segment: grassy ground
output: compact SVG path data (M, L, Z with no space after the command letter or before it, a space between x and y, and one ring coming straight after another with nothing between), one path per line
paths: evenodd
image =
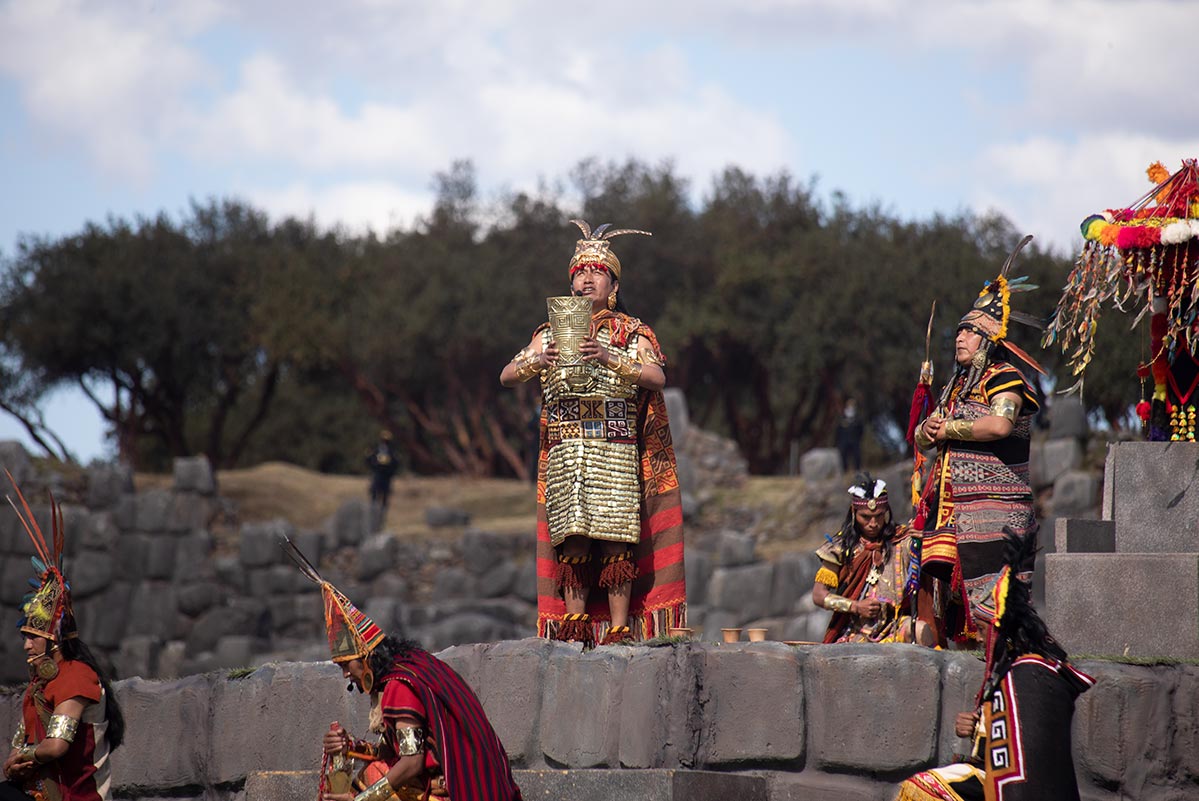
M386 527L402 536L431 536L435 532L423 522L427 507L451 507L471 513L472 526L499 533L531 532L535 523L535 497L531 484L509 479L474 479L454 477L406 477L394 480ZM247 522L284 518L300 528L317 528L348 500L367 497L368 479L363 476L327 475L281 462L268 462L249 469L218 471L217 478L220 495L236 503L240 521ZM170 486L173 478L169 475L136 474L135 483L138 490Z

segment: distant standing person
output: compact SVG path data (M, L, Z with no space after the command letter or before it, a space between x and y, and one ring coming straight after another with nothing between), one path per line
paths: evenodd
M371 473L370 498L373 508L378 510L380 521L385 517L389 500L392 480L398 469L398 461L392 445L392 433L385 429L380 432L378 444L367 453L366 464Z
M860 471L861 467L861 441L863 434L863 424L856 408L856 401L850 397L845 402L841 416L836 429L836 447L840 454L842 468L843 472Z

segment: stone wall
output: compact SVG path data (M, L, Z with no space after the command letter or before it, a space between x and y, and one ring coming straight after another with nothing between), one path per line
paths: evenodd
M531 639L451 648L441 654L476 690L523 781L562 798L560 769L605 771L587 775L588 798L627 798L630 785L662 783L664 772L705 770L761 778L769 799L881 801L892 797L896 780L916 770L948 761L966 746L951 733L954 713L969 707L982 675L982 663L968 655L930 651L908 646L786 646L778 643L604 648L584 654L568 645ZM335 719L360 732L367 713L364 696L346 693L340 671L329 663L268 665L241 679L209 674L168 681L126 680L116 686L130 725L128 744L114 754L115 784L119 798L244 799L247 780L261 771L295 771L295 795L270 795L274 801L312 797L321 735ZM1099 684L1080 699L1075 718L1075 761L1087 801L1179 801L1199 795L1199 724L1194 711L1199 695L1199 670L1191 666L1138 667L1109 663L1083 663ZM19 696L0 696L0 731L14 728Z

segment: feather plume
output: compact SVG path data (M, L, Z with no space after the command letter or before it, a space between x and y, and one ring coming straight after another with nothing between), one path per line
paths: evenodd
M1045 320L1027 313L1013 310L1009 314L1009 319L1037 329L1045 329Z
M287 536L283 534L281 545L284 551L304 576L317 585L322 586L326 583L317 569Z
M617 236L628 234L638 234L652 237L652 233L646 231L635 229L616 229L618 230L608 231L603 235L602 239L609 240Z
M1000 273L1001 276L1006 277L1015 260L1016 257L1020 252L1034 237L1031 235L1025 235L1006 260Z

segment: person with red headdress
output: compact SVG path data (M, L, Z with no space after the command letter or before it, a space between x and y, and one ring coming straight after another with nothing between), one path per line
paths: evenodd
M547 323L536 329L529 344L501 371L501 384L510 387L537 377L543 393L537 483L537 514L538 635L585 644L621 644L651 637L686 623L681 494L663 392L665 359L653 329L627 312L620 289L621 265L609 242L615 235L649 233L601 225L593 231L585 221L573 220L583 233L568 266L572 296L591 300L590 330L580 345L581 364L559 366L559 350Z
M350 681L350 688L371 695L370 729L375 739L356 739L337 723L323 737L325 758L319 791L322 801L387 801L396 795L403 801L433 797L485 801L520 801L522 795L514 780L507 754L473 691L452 668L414 643L387 634L321 575L289 539L283 547L304 575L321 588L331 657Z
M32 558L39 588L24 600L20 625L31 678L22 700L22 716L3 770L7 780L0 784L0 801L49 801L56 798L77 801L109 801L112 797L109 755L123 743L125 720L106 677L86 645L79 638L68 583L63 574L64 531L61 509L51 502L53 542L47 543L28 505L17 489L25 514L18 513L38 555Z

